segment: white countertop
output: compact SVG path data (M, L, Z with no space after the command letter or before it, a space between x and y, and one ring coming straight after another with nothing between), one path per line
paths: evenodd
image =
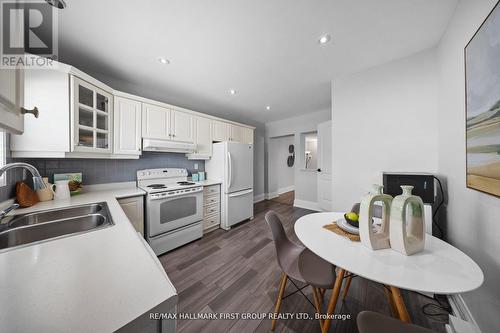
M305 246L325 260L352 273L376 282L409 290L441 294L455 294L471 291L479 287L483 283L484 277L481 269L475 262L460 250L445 242L430 235L426 235L424 251L410 256L403 255L389 248L374 251L364 246L359 242L354 242L329 230L324 229L323 226L343 217L343 213L333 213L314 213L299 218L295 224L294 229L297 236Z
M201 181L197 181L204 186L208 186L220 184L222 183L222 181L214 180L212 180L208 179L208 180Z
M154 253L148 250L142 237L137 233L119 205L116 198L144 195L144 191L134 187L112 190L89 192L72 197L68 200L43 202L26 209L17 209L16 214L67 206L106 201L115 225L103 229L20 248L0 253L0 330L8 332L112 332L161 303L169 299L177 303L177 293Z

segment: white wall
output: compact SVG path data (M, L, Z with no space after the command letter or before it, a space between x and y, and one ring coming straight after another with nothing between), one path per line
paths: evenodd
M437 169L437 80L435 51L430 50L396 61L332 82L333 198L333 209L343 211L350 209L353 203L360 201L361 197L369 191L374 183L382 183L382 171L429 172L435 173Z
M480 265L485 275L484 285L477 290L463 295L468 307L483 333L497 332L500 325L500 287L498 283L500 275L500 249L499 232L500 199L466 188L465 133L465 87L464 48L498 0L461 0L441 41L434 51L429 51L387 64L333 83L332 96L333 141L334 149L334 209L346 209L367 190L372 182L381 180L379 174L382 170L400 171L422 171L437 172L440 177L445 179L447 190L447 240L469 255ZM343 156L352 156L349 164ZM350 129L356 130L356 136L352 135ZM408 145L408 151L401 148Z
M266 125L266 143L268 147L267 156L267 171L269 172L272 168L271 164L274 156L272 149L269 145L269 138L290 135L294 134L295 147L298 153L301 146L300 138L302 133L313 132L317 130L317 124L331 119L331 110L322 110L320 111L307 113L301 116L268 123ZM304 164L303 156L296 154L296 159L295 163L298 167L295 168L295 205L307 208L317 209L317 174L313 171L307 171L302 168ZM268 175L266 185L266 191L268 194L278 191L277 183L270 173Z
M485 275L485 282L479 290L463 295L468 306L483 332L498 332L500 325L500 254L500 199L466 188L465 133L465 106L464 47L468 42L495 4L497 0L476 0L474 1L460 1L453 18L438 48L438 61L440 78L439 91L439 173L445 176L447 180L448 203L447 208L447 235L450 242L472 257L481 267Z
M265 187L265 138L263 133L257 128L254 132L254 189L253 187L254 195L254 201L260 201L264 199Z
M295 166L291 167L287 166L287 159L289 155L289 145L295 145L294 135L285 136L274 138L270 138L269 145L273 153L270 165L271 168L270 173L276 180L277 190L278 194L294 190Z

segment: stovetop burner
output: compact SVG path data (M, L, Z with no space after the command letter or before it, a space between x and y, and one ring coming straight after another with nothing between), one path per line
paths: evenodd
M179 185L184 185L182 186L191 185L195 185L195 183L187 181L181 181L176 183Z
M154 189L159 189L166 188L168 187L163 184L152 184L147 186L147 187Z

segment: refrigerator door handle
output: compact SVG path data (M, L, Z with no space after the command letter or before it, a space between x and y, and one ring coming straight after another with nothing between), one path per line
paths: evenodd
M231 153L229 152L227 152L228 160L228 185L227 189L229 189L231 187L232 183L232 160Z
M253 189L248 190L243 192L240 192L232 194L229 195L230 198L235 197L241 196L252 193L253 191Z

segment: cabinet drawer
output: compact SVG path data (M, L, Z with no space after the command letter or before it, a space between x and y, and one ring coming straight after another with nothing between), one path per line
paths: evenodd
M216 193L218 194L205 195L204 198L204 206L218 203L220 203L220 194Z
M220 186L218 183L217 185L213 185L204 187L204 194L207 195L218 193L220 193Z
M219 214L220 214L220 207L219 203L214 204L208 205L204 207L204 215L205 217L210 215Z
M206 229L214 226L220 224L220 216L219 214L215 214L207 217L203 220L203 228Z

